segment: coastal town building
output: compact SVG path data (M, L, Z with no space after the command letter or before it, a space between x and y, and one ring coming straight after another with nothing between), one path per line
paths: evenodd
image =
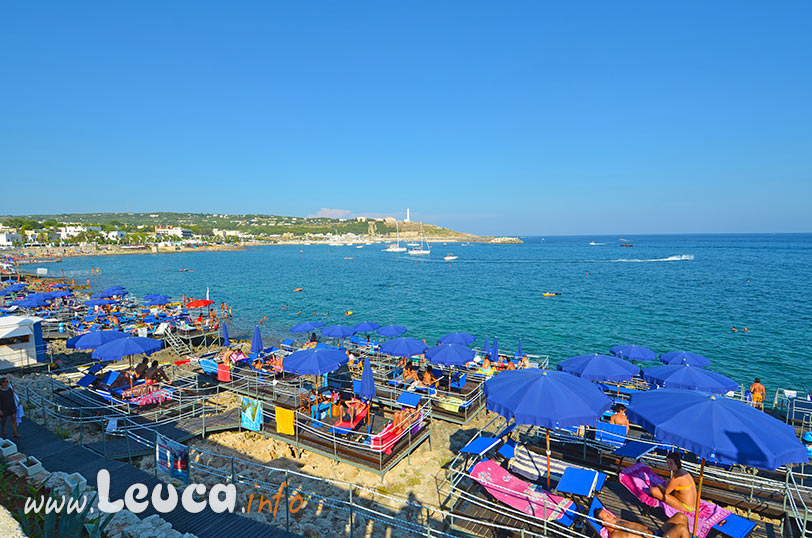
M10 231L0 231L0 247L10 247L17 243L21 242L21 237L18 233Z
M179 226L155 226L154 231L157 238L166 237L190 238L193 236L193 232L191 230L185 229Z

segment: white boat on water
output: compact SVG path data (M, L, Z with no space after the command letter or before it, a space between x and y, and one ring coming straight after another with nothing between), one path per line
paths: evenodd
M458 256L451 254L444 256L443 260L444 259L446 261L452 261L458 259Z
M420 235L421 239L419 247L413 248L408 251L408 255L429 255L431 252L429 247L427 243L426 245L424 236L422 222L420 224Z
M357 249L365 248L364 247L364 245L358 245L354 247Z
M395 244L390 244L383 252L405 252L407 249L404 247L400 246L399 237L399 227L396 220L396 236L397 240Z

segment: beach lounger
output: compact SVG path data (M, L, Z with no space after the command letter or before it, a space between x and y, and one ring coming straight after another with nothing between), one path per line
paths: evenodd
M597 422L595 428L595 440L602 443L618 448L626 444L626 426L624 425L613 424L602 422Z
M473 466L470 474L473 479L485 488L492 497L518 511L537 519L558 522L568 527L573 524L577 516L577 507L573 501L553 494L516 477L491 460L485 459Z
M201 359L199 362L201 369L206 373L215 377L219 376L218 375L218 366L216 362L210 359Z
M546 455L530 451L525 445L517 445L514 450L513 458L509 460L508 467L510 471L531 481L539 481L547 477L547 460ZM559 481L568 467L581 468L551 457L550 462L550 478L556 481Z
M98 377L90 373L83 376L77 383L80 387L86 388L90 386L93 382L97 381Z
M356 415L355 420L351 421L345 421L341 420L337 421L329 431L330 433L339 434L350 434L354 429L367 415L368 411L368 406L361 411L361 412Z
M651 497L647 492L652 487L664 484L664 480L650 468L641 462L639 462L621 471L619 478L620 482L639 500L650 507L662 507L669 518L676 514L678 510L664 502ZM711 529L731 516L731 512L705 500L700 500L699 521L696 532L697 538L706 538ZM694 530L694 510L685 513L689 521L689 529ZM731 529L737 527L737 523L731 523Z
M598 498L594 497L592 500L588 510L586 520L590 528L594 530L597 535L601 538L609 538L608 530L603 526L597 516L598 512L602 509L606 510L604 506ZM613 515L609 510L606 511Z

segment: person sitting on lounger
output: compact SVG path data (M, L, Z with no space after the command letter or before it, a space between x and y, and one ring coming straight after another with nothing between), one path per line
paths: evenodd
M622 425L626 427L626 433L628 436L630 425L627 415L626 417L626 407L620 403L615 406L616 411L611 417L609 423L617 425Z
M514 362L510 360L507 361L506 370L514 370L517 368Z
M352 369L355 365L356 360L356 356L349 352L347 349L346 354L348 358L348 367Z
M163 368L159 368L159 364L158 361L153 361L150 368L146 371L144 376L148 383L156 383L162 381L168 382L170 381L167 375L164 371Z
M135 367L134 374L134 379L143 378L146 371L148 370L149 366L148 358L144 357L140 363Z
M393 426L395 429L402 430L408 427L413 423L417 413L417 409L411 408L404 408L394 413L393 422Z
M410 359L406 357L401 357L397 364L397 367L401 367L402 368L406 366L411 363Z
M403 382L406 383L411 382L418 381L418 375L417 370L411 368L407 366L404 370L403 377Z
M433 386L437 387L439 383L439 379L435 378L431 371L428 369L426 369L423 374L422 378L422 382L426 387Z
M667 455L667 467L671 474L671 480L665 485L660 485L650 488L648 492L651 496L658 500L666 502L669 505L683 512L691 512L695 510L697 498L697 492L695 483L693 477L686 471L682 469L682 459L679 453L674 452Z
M524 369L526 368L530 368L530 364L528 358L526 354L524 354L518 364L518 368Z
M493 375L494 371L489 358L485 358L477 372L482 375L489 376Z
M653 532L649 529L641 524L621 519L615 516L603 508L597 512L596 517L607 531L610 538L636 538L642 534L650 535L655 534L664 538L688 538L692 535L689 530L689 521L686 515L682 513L677 513L666 522L662 526L658 532Z

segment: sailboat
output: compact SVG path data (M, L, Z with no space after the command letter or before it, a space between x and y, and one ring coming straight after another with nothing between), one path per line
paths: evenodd
M396 234L397 240L396 244L391 244L383 251L388 252L404 252L407 250L405 247L401 247L399 241L399 226L396 220Z
M420 224L420 237L421 239L419 247L414 248L409 250L408 253L410 255L429 255L431 251L428 247L428 244L423 243L425 239L424 235L422 221Z

